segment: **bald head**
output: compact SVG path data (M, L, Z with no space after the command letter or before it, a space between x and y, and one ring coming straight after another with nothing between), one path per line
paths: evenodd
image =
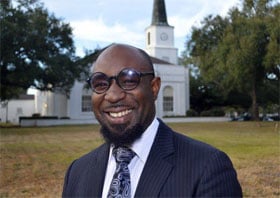
M121 44L112 44L103 51L98 57L94 65L93 71L95 72L99 70L99 67L105 64L112 63L111 67L119 66L128 67L132 67L138 70L149 71L154 71L152 62L149 56L146 52L141 49L129 45ZM124 64L122 65L119 64Z

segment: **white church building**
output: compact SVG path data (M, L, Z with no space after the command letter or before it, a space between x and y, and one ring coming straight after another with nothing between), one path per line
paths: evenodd
M186 116L186 111L190 108L189 77L189 71L188 66L178 65L178 51L174 44L174 27L168 24L164 0L154 0L152 19L151 25L145 29L146 39L146 46L145 50L151 57L154 67L156 75L161 77L161 88L156 102L157 116L160 118L168 116ZM23 116L30 116L34 113L38 113L43 116L69 117L68 122L76 123L96 123L96 120L92 111L91 102L91 97L92 91L84 86L86 82L80 82L76 81L72 89L69 98L59 93L43 92L37 91L34 98L34 112L21 112ZM10 118L10 120L18 120L15 118ZM10 114L12 117L12 111ZM18 114L13 116L19 116Z

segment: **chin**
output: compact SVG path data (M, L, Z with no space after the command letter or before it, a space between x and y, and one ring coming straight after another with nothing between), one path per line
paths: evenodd
M139 139L144 132L145 130L143 126L139 124L136 124L136 125L129 128L127 128L127 125L123 124L125 125L115 125L111 126L112 130L105 126L102 126L100 130L100 131L104 138L106 142L111 143L115 145L130 145L134 143L137 139Z

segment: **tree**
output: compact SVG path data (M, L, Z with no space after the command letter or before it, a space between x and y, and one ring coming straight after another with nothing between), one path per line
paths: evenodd
M45 9L41 3L36 0L5 0L1 2L1 12L0 16L1 22L1 60L0 64L1 78L1 100L10 99L17 96L31 87L41 90L48 90L53 91L58 90L67 94L73 85L75 79L79 79L80 73L84 70L83 66L75 64L75 50L73 40L72 30L69 24L63 22Z
M280 58L279 48L280 44L280 20L279 10L280 4L272 0L245 0L241 11L237 8L233 8L229 13L228 17L223 18L219 16L214 17L210 15L203 20L201 29L194 27L192 31L192 35L190 39L187 43L187 54L193 63L199 67L202 76L207 82L215 83L224 95L228 95L232 90L236 90L242 93L249 93L252 101L252 113L254 121L259 119L258 106L259 98L264 87L270 82L279 80Z
M203 111L222 106L224 104L224 100L225 100L221 94L217 90L215 84L213 84L205 83L203 79L199 76L196 77L190 76L190 103L191 109L195 110L198 114L199 114Z

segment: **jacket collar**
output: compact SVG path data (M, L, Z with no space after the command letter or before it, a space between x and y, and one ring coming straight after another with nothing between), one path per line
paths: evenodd
M162 186L166 180L174 166L173 161L173 156L174 150L172 130L167 126L159 119L160 123L156 137L145 165L136 190L135 197L157 197L159 193Z

